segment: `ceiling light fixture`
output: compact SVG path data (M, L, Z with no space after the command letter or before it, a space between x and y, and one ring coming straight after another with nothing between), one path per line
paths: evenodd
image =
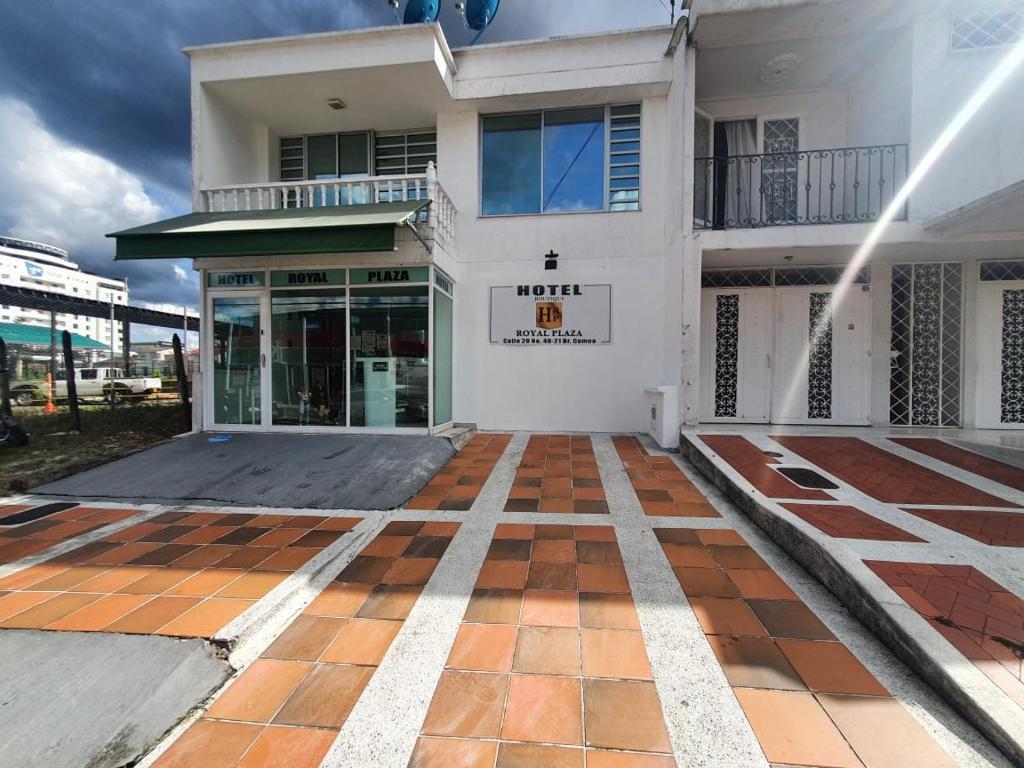
M339 98L335 97L327 99L327 105L331 108L335 110L340 110L345 109L346 106L344 101Z

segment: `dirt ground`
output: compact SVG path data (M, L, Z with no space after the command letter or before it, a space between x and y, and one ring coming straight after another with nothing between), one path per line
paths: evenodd
M175 402L152 402L111 407L107 405L84 405L80 407L82 432L71 431L70 417L64 407L56 414L44 414L40 407L14 408L14 417L30 435L30 443L23 447L0 446L0 493L19 492L160 443L183 431L180 403Z

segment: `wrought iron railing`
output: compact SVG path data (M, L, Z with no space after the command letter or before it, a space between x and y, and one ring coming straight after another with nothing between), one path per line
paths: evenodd
M759 228L772 226L857 223L874 221L891 203L908 176L908 146L903 144L807 150L766 154L696 158L695 163L695 227L701 229ZM895 218L906 219L905 202Z

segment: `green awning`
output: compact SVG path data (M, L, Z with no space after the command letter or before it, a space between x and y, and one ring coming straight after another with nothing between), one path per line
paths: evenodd
M49 347L51 343L51 330L49 326L44 326L6 322L0 322L0 337L9 345L19 344L24 345ZM88 337L71 332L72 347L80 349L107 349L107 345ZM57 346L61 344L61 331L57 333Z
M110 234L117 242L115 259L170 259L275 255L341 252L393 251L395 246L395 228L407 221L414 221L418 212L430 203L426 200L259 211L193 213Z

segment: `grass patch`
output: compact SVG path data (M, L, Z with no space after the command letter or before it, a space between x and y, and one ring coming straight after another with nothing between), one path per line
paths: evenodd
M0 446L0 492L23 491L158 444L183 431L180 402L121 405L113 408L108 405L80 405L82 433L71 432L70 417L65 407L55 414L44 414L41 408L15 408L14 417L30 435L29 445L19 448Z

